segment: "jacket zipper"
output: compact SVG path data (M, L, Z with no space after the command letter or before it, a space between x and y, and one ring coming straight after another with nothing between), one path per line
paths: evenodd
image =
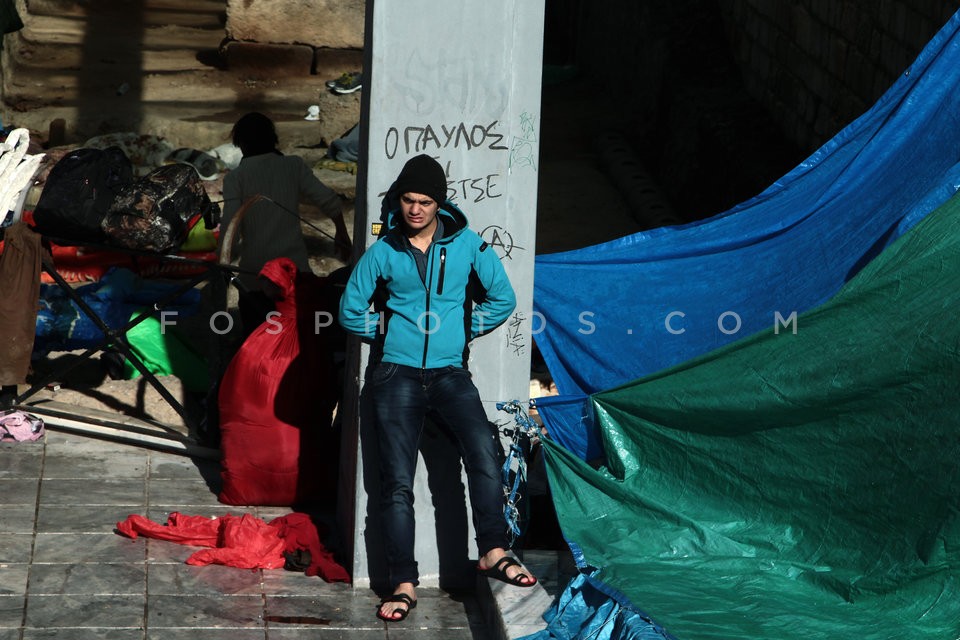
M429 284L432 280L433 261L430 260L425 286L426 291L425 320L428 324L430 322L431 294L431 289ZM424 343L421 367L422 370L426 369L429 340L429 325L424 330ZM432 255L434 246L432 243L429 249Z
M439 295L443 294L443 290L445 270L446 248L442 247L440 250L440 269L438 278L437 293Z

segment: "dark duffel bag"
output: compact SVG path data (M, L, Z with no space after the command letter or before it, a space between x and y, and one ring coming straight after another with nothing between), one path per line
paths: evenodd
M102 223L102 228L111 244L128 248L165 253L175 252L185 241L193 225L203 218L208 228L213 228L219 215L219 207L211 201L196 170L191 166L183 164L172 164L159 167L126 187L114 201Z
M109 147L105 149L83 148L72 150L60 159L51 169L45 182L33 214L34 226L37 231L45 235L55 237L67 244L80 244L86 242L104 242L106 238L102 228L102 222L109 208L123 188L133 182L133 171L131 161L119 147Z

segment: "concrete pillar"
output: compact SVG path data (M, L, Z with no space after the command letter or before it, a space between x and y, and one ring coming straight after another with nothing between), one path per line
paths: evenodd
M529 400L529 367L532 342L532 302L538 170L544 0L490 0L455 3L439 0L411 0L404 3L367 1L364 76L361 115L362 147L367 151L358 176L355 243L362 248L374 243L382 196L407 159L424 152L438 159L447 172L449 193L467 216L472 228L483 236L500 256L517 294L519 307L504 326L471 344L470 368L491 422L507 424L510 418L495 408L496 401ZM464 488L466 483L455 450L442 432L426 430L416 485L417 555L423 585L449 587L475 584L472 566L477 554ZM348 355L348 386L344 414L344 454L339 511L343 540L352 546L352 572L355 586L387 586L377 511L376 451L370 445L371 427L359 397L369 348L354 342Z

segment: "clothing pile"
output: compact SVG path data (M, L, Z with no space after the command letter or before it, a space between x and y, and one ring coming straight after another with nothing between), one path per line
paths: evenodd
M208 547L194 553L186 559L186 564L202 566L216 564L248 569L278 569L286 566L288 556L301 559L309 556L309 562L304 571L307 576L319 576L328 582L350 582L349 575L320 541L320 533L310 517L302 513L292 513L267 522L251 515L211 517L183 514L173 511L164 525L134 513L117 524L117 533L135 539L140 536L170 541L186 545Z

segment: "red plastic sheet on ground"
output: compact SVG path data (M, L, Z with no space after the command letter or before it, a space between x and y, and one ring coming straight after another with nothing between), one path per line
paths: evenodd
M349 573L335 561L331 552L324 547L319 538L319 533L311 518L307 514L293 513L273 519L268 523L251 515L211 517L184 514L172 512L165 525L136 514L129 515L126 520L117 523L117 532L133 539L141 536L174 542L185 545L207 547L191 555L185 562L191 565L217 564L248 569L281 569L286 562L283 554L305 549L311 554L311 563L305 572L307 576L319 576L329 582L350 582Z

